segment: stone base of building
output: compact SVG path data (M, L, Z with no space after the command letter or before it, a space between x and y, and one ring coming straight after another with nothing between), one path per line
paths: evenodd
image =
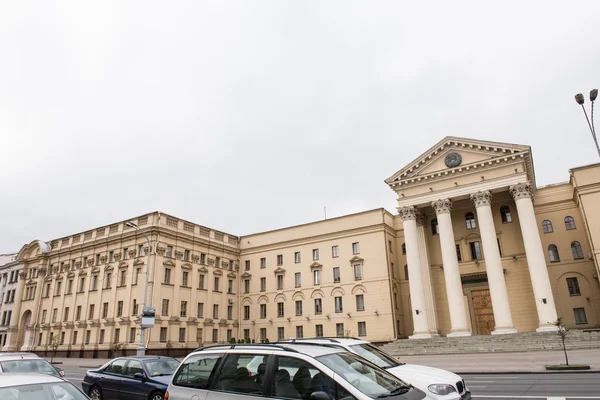
M409 336L409 339L429 339L433 338L433 335L431 333L427 332L422 332L418 333L414 333L413 335Z
M466 331L459 331L451 332L446 335L448 337L467 337L472 336L472 332L468 331L464 330Z
M494 331L491 332L492 335L496 335L511 334L517 333L517 330L514 328L501 328L497 327Z

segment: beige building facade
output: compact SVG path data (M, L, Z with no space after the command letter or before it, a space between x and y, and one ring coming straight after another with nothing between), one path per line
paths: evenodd
M240 237L215 230L159 212L152 213L48 242L34 241L22 248L17 257L20 270L15 302L4 350L22 349L85 357L105 357L119 352L134 353L140 339L140 315L144 297L146 265L149 256L147 303L157 309L155 327L146 330L144 345L153 353L183 354L203 344L243 339L258 341L320 336L358 336L378 343L403 338L427 338L435 336L464 336L552 330L558 316L572 329L600 326L600 286L598 282L600 239L600 164L571 169L569 182L537 188L530 147L526 146L447 137L385 181L397 196L397 215L381 209ZM139 229L127 226L132 221Z

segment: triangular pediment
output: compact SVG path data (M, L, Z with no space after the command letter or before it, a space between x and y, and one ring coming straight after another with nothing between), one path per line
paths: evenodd
M310 265L310 269L312 270L322 268L322 264L318 263L319 262L314 262Z
M530 146L452 137L446 137L389 178L384 181L392 187L405 182L424 179L432 179L472 168L486 169L502 162L506 162L519 158L525 158L529 166L530 177L533 181L533 166L531 160Z
M358 256L353 256L349 261L351 264L356 263L360 263L364 262L364 259Z
M276 275L280 275L285 274L286 270L281 267L278 267L278 268L274 270L274 274Z

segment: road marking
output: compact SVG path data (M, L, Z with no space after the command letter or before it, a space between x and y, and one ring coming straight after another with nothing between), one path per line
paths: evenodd
M566 397L548 397L547 400L566 400Z
M468 387L469 389L474 388L487 388L487 386L475 386L469 385ZM474 397L476 396L471 396Z

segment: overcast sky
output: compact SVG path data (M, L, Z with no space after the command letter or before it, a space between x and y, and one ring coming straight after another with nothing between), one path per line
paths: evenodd
M599 2L517 1L450 1L176 1L73 1L3 1L0 9L0 253L15 252L34 239L50 240L157 210L238 236L322 219L324 205L330 217L381 207L395 213L395 195L383 181L445 136L450 135L532 145L538 186L568 180L568 168L599 161L592 139L574 94L600 86Z

